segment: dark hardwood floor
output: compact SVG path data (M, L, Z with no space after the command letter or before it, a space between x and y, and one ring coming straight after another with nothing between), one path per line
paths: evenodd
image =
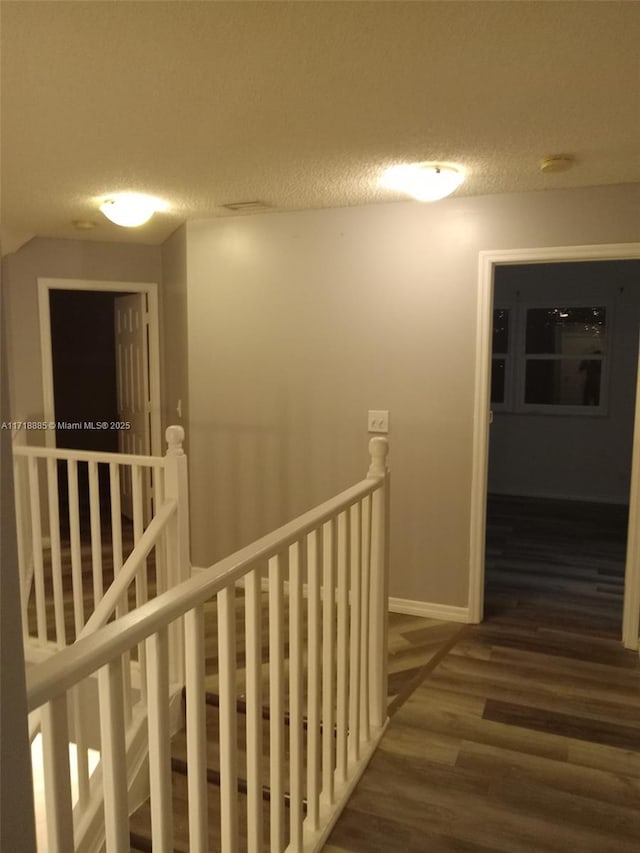
M620 640L627 513L624 507L494 497L489 503L487 547L486 622L463 628L437 651L412 682L415 689L390 706L394 713L388 731L329 840L326 853L426 853L430 851L589 851L605 853L640 850L640 667L637 653L622 649Z
M389 638L389 707L392 720L385 736L325 847L327 853L427 853L441 851L590 851L604 853L640 850L640 665L637 653L623 650L620 640L627 513L625 507L498 498L489 501L485 622L477 627L391 614ZM183 772L174 775L176 849L187 850ZM217 691L215 642L207 657L207 690ZM143 810L132 819L132 829L147 837L148 816ZM69 576L64 577L68 629L72 620ZM219 791L213 780L209 797L215 812ZM220 849L214 823L209 849ZM207 724L216 727L216 710L209 708ZM240 657L238 691L243 692L243 662ZM208 629L215 638L215 619L207 619ZM173 744L179 759L180 735Z

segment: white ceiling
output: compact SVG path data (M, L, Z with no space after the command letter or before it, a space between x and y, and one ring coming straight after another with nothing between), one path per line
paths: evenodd
M422 2L124 2L117 0L66 2L1 1L1 218L5 234L161 243L185 219L231 215L221 206L231 202L260 200L277 211L380 202L401 198L375 184L383 167L396 162L420 160L455 162L469 172L458 196L640 181L640 4L633 2ZM108 223L96 209L99 199L125 189L161 196L171 207L141 229L126 230ZM541 174L537 163L544 154L573 153L576 165L563 174ZM97 221L95 230L80 233L71 223L79 218Z

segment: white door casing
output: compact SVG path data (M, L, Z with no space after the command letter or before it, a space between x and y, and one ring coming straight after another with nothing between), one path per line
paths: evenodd
M640 243L623 243L582 246L553 247L547 248L485 251L479 252L479 273L476 330L475 381L473 420L472 475L471 497L469 585L468 608L470 622L482 622L484 611L485 541L490 409L490 382L494 269L496 265L512 264L640 259ZM640 628L640 535L635 535L640 528L640 392L636 397L626 567L625 578L622 641L627 648L638 649ZM640 361L638 371L638 387L640 391Z

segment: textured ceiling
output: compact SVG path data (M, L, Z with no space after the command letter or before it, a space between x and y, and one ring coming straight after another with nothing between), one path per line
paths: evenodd
M11 2L0 2L1 72L1 221L6 233L159 243L186 219L230 215L226 203L259 199L277 211L390 201L402 197L376 185L383 167L401 161L432 160L459 163L469 175L458 196L640 181L640 4L633 2L332 2L100 2ZM171 207L140 229L126 230L110 224L95 210L99 198L126 189L161 196ZM577 163L568 173L540 174L537 161L545 154L572 153ZM71 222L91 218L99 224L92 232L78 232Z

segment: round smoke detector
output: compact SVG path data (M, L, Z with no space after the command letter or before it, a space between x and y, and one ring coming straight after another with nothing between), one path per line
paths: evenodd
M566 171L574 164L574 158L570 155L553 155L545 157L540 160L540 171L544 173L552 173Z

